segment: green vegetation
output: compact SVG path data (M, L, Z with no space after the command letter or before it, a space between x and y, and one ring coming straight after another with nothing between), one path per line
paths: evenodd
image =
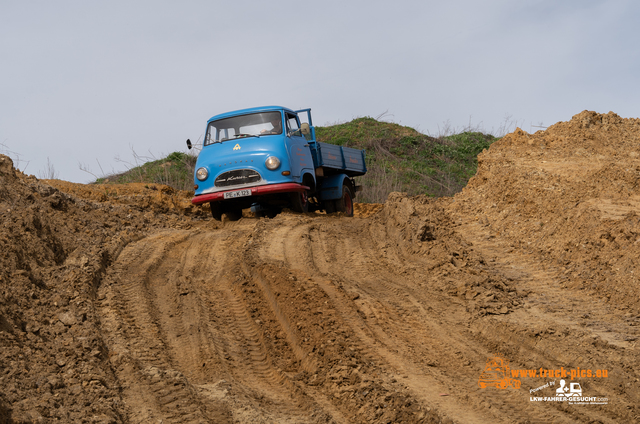
M380 122L370 118L359 118L347 123L325 127L316 127L316 136L319 141L362 149L366 149L368 173L359 179L364 189L359 195L359 200L365 202L384 202L388 194L393 191L406 192L410 195L424 194L435 197L451 196L462 189L477 170L477 155L497 139L494 136L472 131L440 137L433 137L422 134L411 128L391 123Z
M361 147L365 141L376 139L396 139L399 137L416 137L422 135L414 129L391 123L381 122L369 117L359 118L347 123L323 127L316 127L316 139L320 141L338 145L342 145L352 147Z
M410 195L424 194L435 197L451 196L462 189L476 172L478 154L498 139L493 136L474 131L468 131L457 134L435 137L422 134L411 128L392 123L382 122L365 116L346 123L315 128L318 141L366 150L368 173L358 179L364 190L358 194L358 201L382 203L392 191L406 192ZM148 162L123 173L96 180L96 183L126 183L133 182L166 184L178 189L192 190L196 157L175 151L164 159Z
M193 190L193 177L196 161L196 157L182 152L173 152L163 159L146 162L142 165L133 167L125 172L97 179L96 183L118 184L129 183L151 183L164 184L180 190ZM140 160L136 155L136 163Z

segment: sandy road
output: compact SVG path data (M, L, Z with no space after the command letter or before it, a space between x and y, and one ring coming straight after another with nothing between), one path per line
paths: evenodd
M558 271L521 254L477 223L454 220L441 203L398 197L390 199L381 212L369 218L283 214L271 220L246 218L234 223L202 223L189 230L163 230L128 246L111 268L99 295L102 326L131 422L383 422L445 422L468 423L505 422L632 422L629 410L638 392L619 387L621 370L635 365L636 347L623 339L634 332L633 322L602 307L592 307L587 318L581 311L598 300L557 286ZM523 378L521 389L478 388L478 379L488 357L503 355L514 369L594 367L610 370L610 378L582 383L583 391L616 399L607 406L578 409L561 403L530 402L530 389L546 384L546 378Z
M384 205L358 205L355 219L332 215L283 213L271 220L246 217L237 222L214 223L190 203L190 194L154 184L86 185L57 181L41 182L14 169L9 158L0 155L0 243L0 422L207 423L305 422L368 423L640 423L638 328L640 321L640 202L640 120L586 111L533 135L517 129L479 155L479 170L462 192L449 199L408 198L393 192ZM511 365L507 372L492 360L490 374L505 388L479 387L487 359L497 357ZM564 379L566 389L598 402L553 401Z

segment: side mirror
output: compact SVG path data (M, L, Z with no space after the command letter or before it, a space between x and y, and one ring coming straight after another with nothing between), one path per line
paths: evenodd
M186 142L188 149L192 149L192 144L189 138Z

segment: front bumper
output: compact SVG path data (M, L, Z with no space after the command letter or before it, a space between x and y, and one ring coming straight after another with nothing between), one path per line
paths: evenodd
M310 189L310 187L295 183L278 183L280 184L275 184L256 186L245 188L251 190L251 196L255 196L280 193L295 192L303 192ZM208 202L224 200L224 193L228 192L242 190L238 188L232 190L222 191L195 196L191 201L194 206Z

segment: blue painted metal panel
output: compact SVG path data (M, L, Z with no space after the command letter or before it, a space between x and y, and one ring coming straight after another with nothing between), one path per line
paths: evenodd
M313 172L313 161L309 149L301 143L295 141L291 143L290 154L290 158L291 170L293 177L300 177L303 173L304 169L308 171Z
M364 150L357 149L318 142L316 148L318 166L322 166L345 171L350 176L364 175L366 172Z
M338 174L323 178L319 191L319 200L327 200L338 199L342 197L342 187L345 179L348 178L346 174Z
M366 173L366 168L364 158L364 150L360 150L346 147L342 147L345 166L344 169L348 171L352 171L355 173L362 174Z
M340 146L323 143L318 143L318 151L320 155L319 162L321 166L333 168L338 169L344 169L343 162L343 157Z

